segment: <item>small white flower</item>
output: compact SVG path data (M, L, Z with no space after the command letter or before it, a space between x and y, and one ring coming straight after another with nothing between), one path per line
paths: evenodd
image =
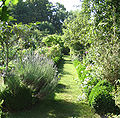
M86 76L89 76L89 74L86 74Z
M87 81L85 81L82 83L86 85L87 83Z
M84 80L88 82L88 81L91 79L87 77L87 78Z
M81 101L86 99L86 96L84 92L83 94L78 96L78 100L80 100Z

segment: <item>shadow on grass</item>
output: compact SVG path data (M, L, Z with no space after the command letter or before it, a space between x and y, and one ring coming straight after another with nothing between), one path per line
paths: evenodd
M62 93L66 91L65 89L69 89L68 88L66 85L62 84L58 84L56 87L55 92L58 93Z
M63 100L56 100L58 101L52 100L46 100L48 99L40 101L33 107L35 108L33 108L29 111L11 114L8 115L8 118L69 118L76 117L76 118L80 117L84 117L88 115L89 116L90 114L84 114L88 112L89 113L90 109L87 104L83 103L77 103L77 104L75 103L67 102Z
M58 67L58 71L59 73L63 73L64 63L65 65L65 61L66 60L62 59L59 64Z
M63 58L60 62L58 66L58 72L61 73L61 76L66 75L71 75L71 73L64 71L64 64L72 64L71 60L66 60Z
M65 75L63 76L68 75L73 75L69 72L64 71L62 74L62 76Z
M68 64L72 64L72 61L70 60L65 60L65 63Z

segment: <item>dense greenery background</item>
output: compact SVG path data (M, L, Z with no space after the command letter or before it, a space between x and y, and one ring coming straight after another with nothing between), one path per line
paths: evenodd
M9 111L16 111L26 107L32 104L39 99L43 99L48 93L50 94L55 88L59 79L60 79L56 66L59 68L62 58L64 54L70 54L71 58L76 69L78 74L78 78L80 85L83 90L83 96L87 96L86 97L89 103L96 111L101 116L109 113L113 113L119 116L120 110L118 105L119 103L116 99L119 92L120 78L120 10L120 0L82 0L82 7L80 11L72 11L68 12L63 4L57 3L54 5L47 0L25 0L27 1L19 0L1 0L0 13L0 76L3 80L0 97L1 97L1 104ZM20 93L24 93L27 92L26 101L26 106L24 102L20 105L17 105L15 109L9 104L18 104L17 101L12 101L15 99L20 99L24 96L17 95ZM41 70L39 75L39 72L35 74L34 70ZM13 83L16 85L13 90ZM28 101L27 98L31 98Z

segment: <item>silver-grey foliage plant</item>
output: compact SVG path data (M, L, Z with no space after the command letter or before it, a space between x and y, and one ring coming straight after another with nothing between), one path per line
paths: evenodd
M34 96L41 99L45 97L45 96L49 94L53 91L57 84L59 79L58 76L57 68L55 67L54 62L43 55L36 54L33 52L29 53L28 53L24 55L21 59L19 57L15 62L15 74L16 74L21 78L21 82L26 86L27 86L32 89L33 93Z

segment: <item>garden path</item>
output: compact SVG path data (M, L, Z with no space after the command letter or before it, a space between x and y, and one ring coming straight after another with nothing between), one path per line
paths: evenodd
M10 114L8 118L99 118L97 114L95 114L93 109L90 108L88 104L84 102L78 101L78 97L81 91L76 81L75 80L77 77L77 73L74 66L73 65L71 60L69 56L64 56L64 61L61 62L61 66L59 70L61 74L61 79L59 82L54 95L51 95L50 98L39 102L36 106L33 106L33 108L29 110L13 114ZM53 98L54 96L54 100Z

